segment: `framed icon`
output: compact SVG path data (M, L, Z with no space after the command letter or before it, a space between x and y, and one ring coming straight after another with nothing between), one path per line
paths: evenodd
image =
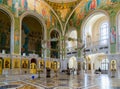
M116 69L117 63L116 65L116 60L111 60L111 71L116 71L117 67Z
M39 68L44 68L45 65L44 60L39 60L38 64L39 62Z
M22 68L23 68L27 69L28 67L28 59L22 59Z
M10 58L4 58L4 68L10 68Z
M13 59L13 68L20 68L20 59Z
M0 57L0 74L2 74L2 59Z

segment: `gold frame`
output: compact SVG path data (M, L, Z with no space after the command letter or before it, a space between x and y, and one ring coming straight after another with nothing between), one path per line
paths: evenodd
M4 69L10 69L10 58L4 58Z
M116 60L111 60L110 65L111 72L112 71L116 71L117 69L117 64Z
M37 72L37 65L34 63L30 63L30 73L32 74L36 74Z
M0 74L2 74L2 62L3 64L1 57L0 59Z
M20 59L18 57L17 59L13 59L13 63L12 68L20 68Z
M22 59L21 68L25 69L29 69L28 68L29 63L28 65L28 59Z
M45 69L45 63L43 59L38 61L38 66L43 69L44 67Z

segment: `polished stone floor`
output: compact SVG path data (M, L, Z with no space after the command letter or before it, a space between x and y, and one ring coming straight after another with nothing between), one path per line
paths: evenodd
M74 75L68 75L61 73L57 76L59 77L54 77L54 76L53 74L51 78L46 78L44 74L41 74L41 78L37 78L37 75L34 75L35 77L35 79L32 79L32 77L33 75L14 75L0 76L0 89L9 89L7 88L3 88L3 86L8 85L9 88L9 85L21 85L16 89L120 89L120 79L115 77L116 78L112 78L107 75L103 74L99 75L100 74L93 74L95 75L87 74Z

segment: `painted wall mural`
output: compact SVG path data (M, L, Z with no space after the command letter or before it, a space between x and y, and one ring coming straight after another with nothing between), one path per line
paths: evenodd
M20 23L19 18L15 18L15 23L14 36L14 54L20 54L20 24L19 26Z
M81 25L83 18L84 20L84 16L85 18L87 13L88 14L91 10L94 10L98 8L103 4L109 4L110 1L106 0L89 0L87 1L81 1L81 3L76 9L69 21L69 25L67 26L71 26L71 21L73 24L72 25L76 26L79 30L80 28L80 23Z
M80 2L79 6L78 6L73 14L69 20L68 24L69 23L68 27L69 26L74 25L75 26L79 29L80 29L80 25L82 22L82 21L86 16L86 15L92 11L100 8L101 9L109 10L110 11L114 9L115 10L118 10L113 8L113 6L117 6L119 9L120 6L115 4L119 3L117 4L119 4L120 0L88 0L86 1L84 0Z
M116 51L116 27L114 26L112 26L110 30L110 41L111 51L110 49L111 53L115 53Z
M9 6L9 7L16 16L17 16L21 15L24 11L29 10L30 10L34 11L38 13L45 19L45 22L48 30L50 27L55 25L55 23L59 23L58 22L56 18L48 6L44 1L40 0L28 0L30 1L26 0L0 0L0 4L4 4Z
M116 42L116 29L114 25L112 28L111 26L110 33L110 42L111 44L115 44Z
M69 20L67 27L68 29L66 30L69 30L69 27L72 26L76 27L79 31L81 27L81 23L82 23L84 18L92 11L99 9L104 10L108 12L110 16L110 20L111 26L112 26L110 30L111 30L110 43L110 51L111 53L115 53L116 51L116 32L115 21L115 17L117 13L119 10L120 6L119 1L120 3L120 0L88 0L85 2L86 1L81 1L81 4L77 7L75 11ZM115 28L114 29L114 30L111 29Z
M14 54L20 54L20 28L19 23L20 25L19 21L19 19L20 21L19 16L26 11L30 11L29 10L36 12L41 16L42 16L45 21L46 26L47 30L52 29L50 28L56 27L60 28L59 22L58 21L56 17L53 12L52 12L48 6L44 1L40 0L0 0L0 4L3 5L3 4L6 5L6 9L7 8L14 14L15 18L15 25L14 38L15 42L14 40Z
M101 2L101 0L90 0L86 3L85 8L87 13L89 10L93 10L99 6Z
M18 41L20 38L20 33L19 18L18 18L22 13L26 11L31 10L38 13L38 14L44 18L45 22L46 25L48 30L52 28L53 27L58 27L59 30L60 28L61 30L60 25L56 17L47 4L42 0L0 0L0 4L3 5L3 4L6 5L7 8L11 10L16 17L15 18L15 29L14 33L15 37L14 40L15 38L14 47L14 53L18 54L20 49L19 50L20 44L20 42ZM116 6L116 3L120 2L120 0L81 0L80 4L79 5L76 9L75 11L69 20L67 27L72 26L76 27L76 29L80 29L81 26L80 26L83 20L87 15L88 14L92 11L96 9L103 8L101 9L109 10L109 12L112 7L111 8L107 7L106 8L107 4L112 4L111 5L112 6ZM65 22L67 17L68 17L67 13L65 14L61 14L62 18L60 18L62 22L63 20L63 23L65 19ZM58 11L62 13L63 13L63 10ZM68 11L70 10L66 11L66 12L70 12ZM112 11L114 9L113 7ZM107 5L109 6L111 6L109 5ZM120 5L119 6L120 8Z

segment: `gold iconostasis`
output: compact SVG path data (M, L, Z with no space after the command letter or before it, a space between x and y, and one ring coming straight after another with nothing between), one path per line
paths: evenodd
M36 62L32 62L32 59L30 60L26 58L21 58L23 59L17 58L13 58L12 60L8 57L4 57L6 58L0 58L0 74L2 74L2 71L8 69L6 70L13 69L18 69L25 70L29 70L29 73L32 74L36 74L37 73L37 69L41 69L41 72L44 72L44 69L48 68L54 71L55 71L59 70L60 66L60 62L56 61L47 60L45 61L42 59L38 59L40 60L34 59L38 62L34 63Z

